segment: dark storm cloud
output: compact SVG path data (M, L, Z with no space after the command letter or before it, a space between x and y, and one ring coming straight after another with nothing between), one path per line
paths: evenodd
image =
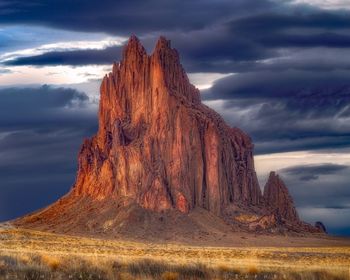
M164 34L173 41L173 45L178 49L182 57L186 70L190 72L242 72L273 69L277 67L286 69L290 67L318 69L322 60L321 51L315 50L318 56L311 67L308 62L300 59L298 65L289 63L285 65L272 63L268 64L261 63L262 60L282 57L296 53L295 48L311 49L316 48L348 48L350 44L350 17L348 12L326 12L314 9L302 12L295 7L268 1L259 1L259 5L252 5L251 1L222 1L218 3L207 1L176 2L162 1L141 2L134 6L123 1L119 3L115 2L102 5L98 2L91 1L80 8L74 16L74 23L69 24L71 14L67 8L72 5L74 11L76 3L60 1L56 3L58 10L65 5L64 11L55 14L46 19L45 15L39 18L40 13L48 9L49 4L42 4L23 8L21 15L0 19L6 21L25 20L29 22L38 17L38 24L47 25L62 28L73 28L81 22L81 28L88 32L101 31L119 35L129 35L134 32L140 35L147 48L153 45L159 34ZM59 52L55 51L28 57L19 57L11 61L4 62L8 65L57 65L61 64L74 65L111 63L119 52L117 47L99 50L82 50ZM116 13L110 26L104 26L104 21L108 21L108 15ZM331 65L333 60L330 55L327 66L334 69L335 65ZM56 22L55 16L65 18ZM350 68L349 61L344 67ZM176 11L185 9L186 13ZM101 17L98 21L89 21ZM104 17L99 12L105 11ZM151 16L154 10L158 13ZM127 15L128 19L122 19ZM333 57L337 54L335 50ZM147 5L147 9L142 5ZM156 9L152 9L154 4Z
M349 175L348 173L350 166L348 165L323 163L311 165L299 165L281 169L278 171L289 188L295 201L296 201L298 207L311 207L329 209L350 209L349 198L350 200ZM303 180L302 176L311 176L318 177L311 180Z
M26 1L20 0L18 1L1 1L4 6L1 11L0 23L5 24L19 24L21 23L43 25L58 28L90 32L106 32L117 35L135 33L176 30L190 30L199 29L222 20L233 15L237 15L241 16L251 12L264 10L273 7L273 1L262 0L258 2L251 0L245 0L231 1L227 0L219 1L201 1L197 0L193 1L177 0L168 1L156 0L145 1L139 0L131 1L123 0L115 1L109 0L101 2L96 0L88 1L78 0L74 1L64 0L55 1L54 3L46 1L37 2L30 4Z
M215 27L200 31L195 31L190 33L172 32L167 32L167 36L173 41L173 46L179 50L186 69L190 72L219 72L223 73L232 72L243 72L255 70L269 70L294 67L308 69L318 69L322 63L322 58L316 56L312 65L310 65L309 56L299 57L298 64L286 60L286 64L276 63L264 64L261 60L274 58L278 58L282 55L275 48L305 47L303 48L320 47L345 48L349 46L350 36L346 34L327 33L311 34L307 32L304 34L289 34L289 32L274 34L269 31L259 31L259 35L250 34L249 29L246 35L243 30L236 34L224 24ZM110 63L119 58L118 55L121 51L121 47L117 46L99 50L78 50L58 51L50 52L39 55L26 57L19 57L3 63L9 65L57 65L64 64L69 65L102 64ZM145 35L142 40L148 49L152 49L158 36L150 35ZM327 63L328 67L335 68L333 61L337 56L337 50L328 57ZM348 61L343 67L350 68L350 62ZM287 51L288 55L294 54Z
M299 11L292 14L284 13L276 14L278 13L267 13L255 15L235 20L231 22L231 27L236 33L240 32L247 34L259 35L259 31L270 32L284 30L298 29L303 28L320 30L318 29L334 30L350 28L350 21L347 13L335 13L318 11L308 12L303 12Z
M231 34L237 37L241 36L254 42L259 43L265 47L281 48L302 47L328 47L345 48L350 46L350 36L349 32L350 24L349 13L329 13L314 11L315 12L287 14L271 14L267 13L263 14L249 16L244 18L234 20L229 23Z
M232 40L227 32L220 27L215 30L196 32L194 34L172 33L168 33L168 38L172 40L172 46L179 50L183 64L188 72L221 72L225 73L229 71L243 71L250 68L255 65L256 60L272 56L274 53L253 43L243 39L238 38ZM111 64L112 62L120 59L123 46L114 46L103 49L56 51L44 53L39 55L23 57L18 57L11 60L4 61L3 64L7 66L30 65L36 65L40 66L49 65L76 65L99 64ZM145 36L142 41L149 53L151 53L159 36Z
M299 70L310 71L309 74L328 71L328 72L333 73L330 71L350 70L350 53L349 48L334 48L319 47L315 48L304 48L294 52L290 52L286 55L280 57L276 57L269 60L263 63L256 64L254 71L276 71L295 70ZM330 79L328 83L333 83Z
M61 51L48 52L43 54L33 56L23 57L19 57L15 59L4 62L5 65L9 66L32 65L42 66L47 65L76 65L99 64L110 64L114 61L118 61L121 51L122 47L118 46L112 46L106 48L102 50L96 49L79 50Z
M38 130L48 130L59 127L66 128L66 127L79 126L80 122L90 116L89 108L87 106L88 102L88 98L85 94L69 88L55 88L48 86L44 86L37 88L26 87L22 88L6 88L0 89L0 130L10 130L14 131L20 129L27 128L35 128Z
M331 233L344 234L349 234L350 223L349 222L350 204L349 171L350 165L322 163L311 165L298 165L278 170L278 171L288 187L297 206L299 214L306 221L313 223L318 220L322 221Z
M96 114L96 107L92 107L88 98L85 94L69 88L55 88L48 86L32 88L5 88L0 90L0 186L1 190L0 203L4 210L0 212L0 220L10 219L49 204L68 191L74 180L76 168L76 158L83 138L92 135L96 130L97 125Z
M337 34L321 32L317 34L307 34L303 35L297 34L272 34L261 39L261 43L266 46L277 47L281 48L282 47L324 47L347 48L350 46L350 35Z
M294 11L292 7L281 6L278 13L263 12L253 13L229 20L223 21L216 25L202 30L189 33L171 32L167 34L184 59L185 68L191 72L219 72L223 73L234 72L245 72L296 69L305 69L314 71L350 68L350 61L346 59L347 55L339 57L339 48L343 54L350 45L350 12L326 12L315 10L304 12ZM328 54L325 60L324 53ZM294 61L297 56L298 60Z
M349 147L350 139L349 111L350 101L350 91L349 72L345 71L322 72L296 71L266 72L243 73L230 76L217 81L212 88L204 92L202 96L209 105L214 104L211 100L224 100L223 105L215 108L233 125L240 127L251 135L256 145L256 153L282 152L286 151L344 147Z
M305 181L316 180L318 179L320 175L332 175L349 168L349 166L345 165L335 164L327 163L329 164L307 165L303 165L290 167L282 169L279 171L288 175L297 176L301 181Z
M304 97L308 100L317 102L317 97L328 98L330 102L333 97L340 98L344 98L347 103L350 99L349 90L345 86L350 85L349 76L349 71L316 72L306 71L286 70L288 71L269 71L259 72L241 73L224 78L216 82L213 87L204 93L205 99L224 99L239 98L243 99L248 98L256 99L273 98L277 99L282 98ZM337 92L335 97L330 91L335 88L338 88Z
M350 208L332 208L322 207L324 208L316 207L302 207L298 209L299 214L304 220L308 221L313 224L316 221L322 221L325 225L329 233L333 235L337 235L350 236L350 226L348 218L350 214Z
M53 108L60 108L66 106L71 106L77 102L82 105L89 99L85 94L70 88L54 88L48 85L44 85L38 88L30 87L9 87L0 89L0 100L1 98L0 108L1 114L5 115L7 112L2 110L6 110L8 107L16 105L21 107L18 108L23 110L26 106L30 111L33 106Z
M172 45L179 51L184 65L188 72L217 72L224 73L249 71L249 69L253 69L258 65L257 61L270 57L274 57L278 54L273 50L266 48L260 44L248 39L243 36L236 36L229 31L226 25L222 25L196 32L188 33L170 33L166 35L172 41ZM157 39L152 37L148 41ZM147 38L144 39L147 45Z

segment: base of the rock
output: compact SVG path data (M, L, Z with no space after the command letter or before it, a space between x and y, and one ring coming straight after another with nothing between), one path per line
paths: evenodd
M297 236L324 235L315 228L305 223L295 224L290 224L276 217L274 213L262 215L258 208L253 212L237 206L227 209L227 216L219 217L202 208L196 208L186 215L177 210L169 210L158 212L145 209L136 204L126 200L122 201L103 200L98 201L87 198L79 198L68 195L45 209L36 212L13 221L12 224L19 227L51 232L67 234L109 238L129 238L137 240L160 241L174 241L185 242L191 240L218 240L225 239L233 234L256 234Z

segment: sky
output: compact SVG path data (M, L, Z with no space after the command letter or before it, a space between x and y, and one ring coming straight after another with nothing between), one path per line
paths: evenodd
M9 220L50 204L68 191L74 182L77 166L77 155L83 139L96 133L100 80L111 68L112 63L120 59L122 47L131 34L137 35L150 53L159 35L165 35L179 51L182 63L192 83L200 89L203 102L220 113L229 124L241 128L251 136L255 145L255 163L260 184L263 188L270 170L276 170L286 183L293 197L301 218L311 223L322 220L331 234L350 235L350 0L166 0L132 1L62 0L48 1L0 0L0 221Z

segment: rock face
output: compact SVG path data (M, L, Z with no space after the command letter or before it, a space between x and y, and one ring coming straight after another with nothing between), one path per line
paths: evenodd
M174 234L173 223L184 225L181 232L184 236L203 232L204 221L220 220L221 228L232 227L237 230L274 232L272 228L282 228L295 231L317 232L320 230L300 222L291 198L285 185L275 173L271 173L262 196L255 171L253 157L253 145L251 139L239 129L229 127L217 113L201 103L199 91L190 83L186 74L180 63L177 51L170 46L170 42L161 36L152 54L148 55L136 37L132 36L124 49L122 60L118 63L114 63L112 72L104 77L100 90L99 125L97 134L90 139L85 139L78 157L79 166L76 182L68 194L47 208L14 221L14 225L44 230L81 234L88 233L116 235L122 232L130 236L136 234L145 238L151 235L162 236L167 239ZM218 232L215 225L210 225L214 232Z
M88 196L99 201L108 198L126 201L135 201L144 208L159 211L173 208L185 213L198 206L220 215L226 206L237 201L247 205L258 205L261 200L261 194L254 168L252 152L253 146L249 137L239 129L229 127L218 114L201 103L199 91L189 81L179 61L179 56L176 50L171 48L169 41L161 36L151 56L147 54L137 38L132 36L124 49L122 61L113 65L113 70L109 75L104 77L101 87L101 95L99 113L99 129L97 135L90 139L85 140L79 156L79 169L76 183L73 188L73 196Z
M315 228L319 229L321 232L326 233L327 233L326 227L325 226L321 221L317 221L315 224Z
M292 197L291 197L287 188L282 180L275 172L271 172L269 176L268 180L264 188L264 194L263 194L265 202L266 208L272 212L276 214L281 218L289 222L297 223L300 221L296 210L294 204Z

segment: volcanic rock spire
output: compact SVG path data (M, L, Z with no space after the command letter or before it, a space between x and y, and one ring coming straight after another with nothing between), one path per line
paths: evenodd
M144 238L150 237L144 227L158 237L161 231L167 239L174 230L166 230L173 227L175 221L182 221L182 232L186 235L203 233L202 220L214 220L240 229L249 230L280 228L287 228L284 223L294 230L309 231L315 228L300 224L296 211L287 189L279 177L272 173L262 196L255 171L253 157L253 145L250 137L239 129L228 126L219 114L201 103L199 90L191 84L180 62L179 54L164 37L160 37L152 54L149 56L137 37L131 36L123 51L122 60L113 64L112 72L104 77L100 87L99 126L96 135L89 139L85 139L78 156L78 171L76 180L70 192L55 203L44 209L16 220L14 224L25 227L66 233L93 234L108 234L115 237L122 232L129 236L138 234ZM200 212L201 217L199 222L191 215L196 209ZM280 224L279 216L284 220Z
M269 176L268 180L264 188L264 197L267 208L271 210L277 214L282 218L290 222L298 222L299 218L296 210L294 204L292 197L291 197L287 188L281 178L275 172L271 172Z
M111 199L135 202L145 208L157 211L169 209L176 209L185 213L197 206L202 207L218 215L231 203L238 202L248 206L260 204L261 195L254 169L252 154L253 146L249 137L237 128L230 128L218 114L201 103L198 89L191 85L185 72L179 61L178 52L170 47L170 42L161 36L152 54L148 55L138 39L133 35L124 49L122 62L114 64L112 72L102 80L99 115L99 129L97 135L85 141L79 156L79 170L76 183L73 188L73 194L79 196L89 196L94 199Z

